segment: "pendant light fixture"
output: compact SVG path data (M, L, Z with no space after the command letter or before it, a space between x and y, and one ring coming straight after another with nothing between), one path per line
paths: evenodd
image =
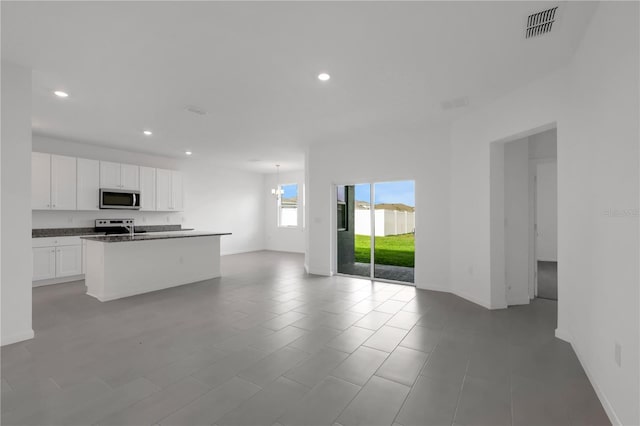
M279 200L281 196L284 192L279 183L279 171L280 165L276 163L276 188L272 188L271 190L271 194L277 198Z

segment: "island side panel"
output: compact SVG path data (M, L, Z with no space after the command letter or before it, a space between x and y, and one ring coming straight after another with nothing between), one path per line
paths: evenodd
M84 257L86 257L85 274L85 284L87 288L87 294L92 296L102 301L104 297L104 283L105 279L104 258L104 243L88 240L86 242Z
M201 237L179 238L108 243L100 243L104 248L103 275L104 279L102 293L94 295L101 301L106 301L219 277L220 273L220 236L203 236Z

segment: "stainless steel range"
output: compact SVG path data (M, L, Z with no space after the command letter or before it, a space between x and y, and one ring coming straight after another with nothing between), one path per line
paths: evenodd
M121 234L128 233L131 235L133 235L135 231L135 224L134 219L95 219L95 230L98 232L104 232L107 234Z

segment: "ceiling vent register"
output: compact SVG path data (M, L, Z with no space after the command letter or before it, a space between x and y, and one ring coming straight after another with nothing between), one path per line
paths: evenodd
M526 39L539 36L546 33L550 32L555 21L558 7L557 6L552 8L529 15L527 19L526 35Z

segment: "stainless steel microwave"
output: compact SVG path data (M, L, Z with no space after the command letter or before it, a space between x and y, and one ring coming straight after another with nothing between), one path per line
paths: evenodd
M140 209L140 190L113 189L101 188L99 196L100 202L100 209L126 209L135 210Z

